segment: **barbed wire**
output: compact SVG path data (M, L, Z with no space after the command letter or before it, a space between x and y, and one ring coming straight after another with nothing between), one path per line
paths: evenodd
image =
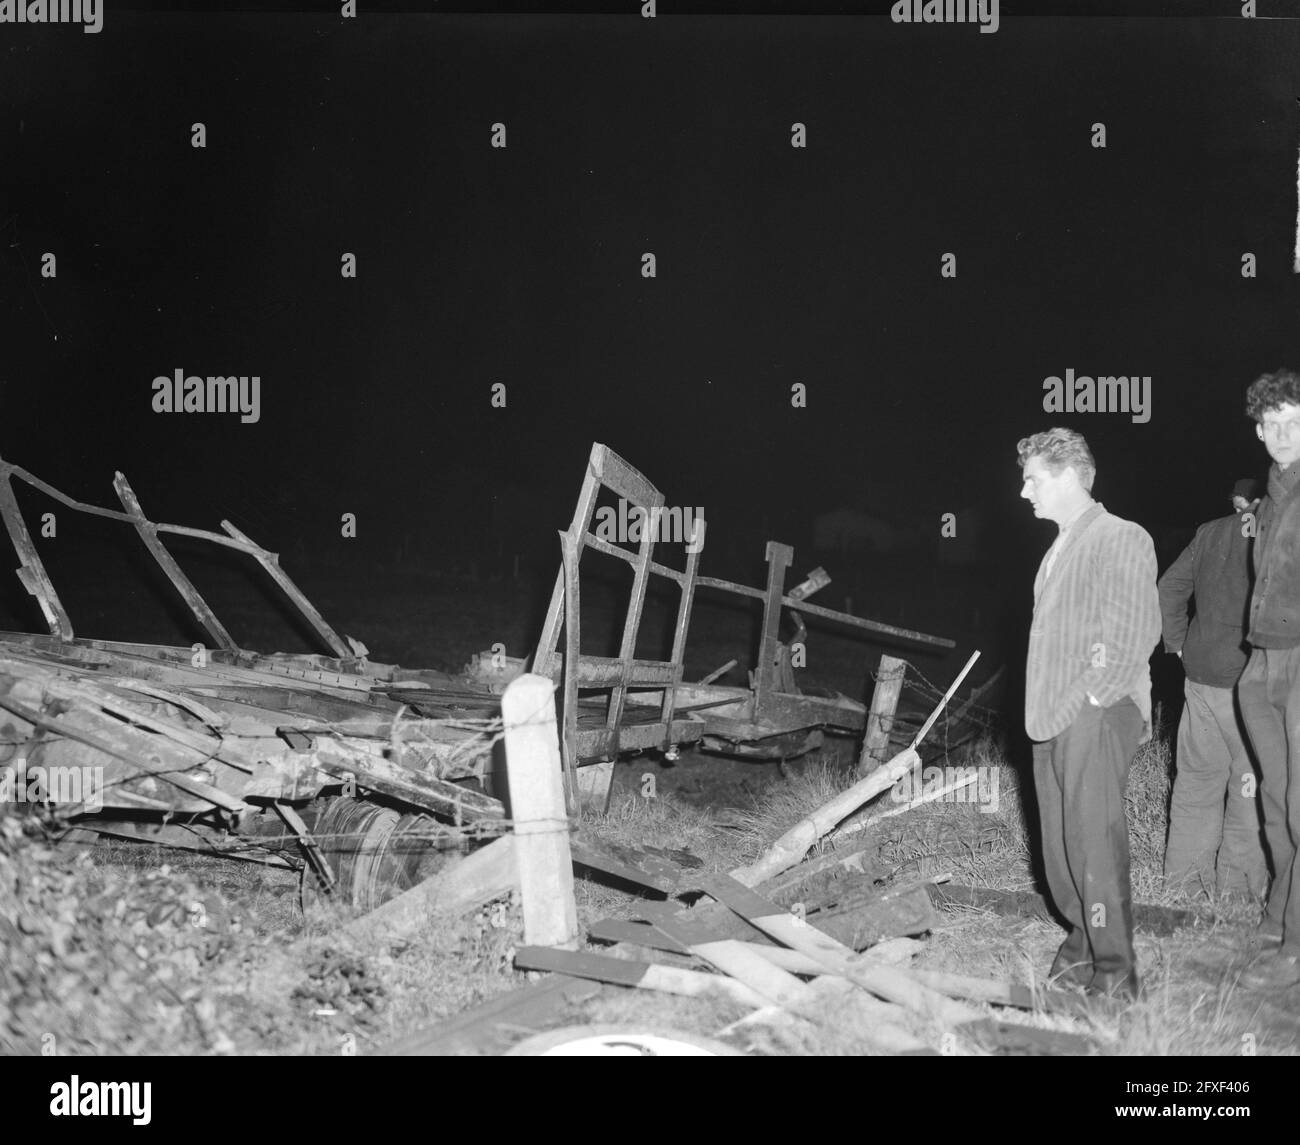
M985 734L997 731L1004 722L1002 713L997 709L976 702L954 698L944 710L932 731L941 730L942 749L945 753L951 747L960 746L970 735L960 735L956 743L950 742L950 732L965 725ZM923 701L926 708L932 709L946 694L947 688L936 685L909 661L903 661L903 687ZM924 715L901 714L897 712L888 721L888 730L919 728L925 719ZM870 673L874 682L889 674L874 670ZM954 704L960 711L960 720L954 710Z

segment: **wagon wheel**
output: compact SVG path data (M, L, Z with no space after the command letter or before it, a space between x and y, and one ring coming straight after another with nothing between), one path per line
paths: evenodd
M313 834L320 854L337 880L331 896L324 895L322 883L310 864L304 865L302 891L304 911L328 899L368 912L458 860L459 853L440 844L440 824L429 815L402 812L390 806L345 797L326 799L324 809L316 818Z

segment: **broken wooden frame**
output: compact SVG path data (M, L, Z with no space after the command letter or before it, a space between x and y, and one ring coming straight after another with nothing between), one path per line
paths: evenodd
M331 627L280 566L278 558L225 520L222 533L151 521L122 473L114 476L121 511L85 504L13 464L0 460L0 513L19 559L18 576L39 605L50 634L0 633L0 715L32 750L23 759L101 764L107 777L107 806L127 815L162 816L167 822L123 827L133 837L248 857L260 840L301 845L311 857L316 814L303 806L342 783L450 820L458 831L502 830L505 812L501 801L461 784L484 776L500 714L500 682L377 663ZM654 561L654 530L645 530L636 552L607 543L589 529L598 493L607 488L649 514L665 499L638 471L603 445L594 445L572 523L562 536L564 553L533 669L562 686L562 755L569 811L585 786L598 801L607 795L613 757L622 751L696 744L747 758L783 758L808 750L825 727L851 734L865 726L866 707L850 698L800 693L778 630L782 608L792 608L798 639L803 613L890 638L949 648L945 639L815 606L806 599L830 580L821 569L787 593L784 580L794 553L788 546L770 543L765 590L697 575L703 535L692 537L683 571ZM71 510L131 526L214 646L195 660L189 648L79 638L29 533L14 490L15 478ZM168 550L167 536L187 537L248 555L271 577L330 655L263 655L240 647ZM683 660L695 593L699 587L764 601L759 664L749 688L683 681ZM580 557L590 547L629 563L634 585L616 658L580 654ZM658 575L677 583L680 593L669 660L638 660L635 651L649 577ZM575 858L613 873L618 861L575 838ZM580 689L607 692L605 704L580 701Z
M39 603L52 635L67 640L74 636L72 625L26 527L11 483L15 477L74 511L131 525L201 626L208 632L217 647L231 652L237 648L232 638L163 544L160 534L182 535L230 548L252 557L276 583L331 652L343 661L357 659L349 645L337 634L279 565L278 555L260 547L228 521L220 522L227 535L183 526L153 522L144 515L136 495L122 473L114 473L114 487L126 511L104 509L74 499L24 469L0 458L0 512L21 563L20 580Z
M812 695L799 691L779 631L782 608L792 608L798 635L804 632L803 613L891 640L950 650L954 641L812 604L806 598L831 580L821 568L787 594L784 586L794 551L788 544L767 543L768 582L764 590L697 574L705 537L704 521L699 518L681 571L653 560L657 528L643 528L635 553L592 534L591 523L601 489L611 490L653 522L665 503L664 495L632 466L603 444L595 443L572 520L561 536L562 558L534 660L534 670L560 683L563 733L561 739L570 810L576 808L581 795L601 809L607 801L613 761L621 751L658 747L672 757L681 745L694 743L750 758L790 758L819 745L812 735L829 726L851 735L866 726L866 708L848 697ZM758 662L751 689L715 685L716 672L695 684L683 683L683 663L695 593L699 587L763 601ZM581 559L588 547L631 565L632 583L618 657L598 657L581 653ZM680 594L669 660L638 659L635 652L650 575L676 582ZM878 689L872 707L879 720L892 718L899 692ZM603 712L592 714L578 693L600 689L609 693ZM626 720L628 707L658 709L654 719ZM601 771L579 775L579 765L597 765Z
M449 819L457 830L498 831L505 817L502 801L461 784L481 778L490 763L500 698L489 687L437 673L374 663L332 628L279 565L278 558L224 520L224 534L151 521L124 475L114 475L121 511L85 504L9 462L0 461L0 513L19 560L18 577L39 605L50 634L0 633L0 722L10 743L0 747L0 763L15 765L25 779L35 768L92 771L98 777L96 807L81 803L50 805L56 815L128 838L278 864L301 845L317 866L321 849L312 835L317 811L304 808L327 790L354 785L359 794L387 796L421 812ZM15 493L15 478L71 510L131 526L214 646L210 650L79 638L32 539ZM166 548L167 534L192 538L249 555L276 584L331 655L264 655L241 648ZM481 719L436 718L465 702L478 706Z

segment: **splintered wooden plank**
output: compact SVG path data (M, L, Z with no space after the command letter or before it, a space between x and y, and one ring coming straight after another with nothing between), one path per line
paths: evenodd
M579 829L571 837L571 849L574 862L634 884L652 889L666 895L674 893L683 879L683 868L672 861L646 849L607 843Z
M814 953L813 940L777 955L767 948L732 940L725 942L709 941L709 923L671 915L665 910L648 910L655 927L697 955L734 974L739 969L756 988L763 979L755 964L759 961L771 962L771 981L778 984L788 981L798 982L798 990L785 989L777 1004L797 1015L824 1023L831 1017L853 1021L863 1036L885 1052L929 1052L924 1043L895 1020L900 1007L879 1004L865 989L893 1003L900 1000L886 995L886 990L870 986L860 979L871 977L871 971L850 969L845 958L833 960L824 952ZM825 973L811 983L803 984L777 962L789 965L791 956L801 957ZM838 997L833 1006L827 1006L827 975L849 980L844 985L852 992ZM918 1009L915 992L906 1000L910 1008ZM769 915L761 914L759 920L748 920L755 925L769 921ZM797 923L806 934L815 935L813 928ZM760 900L765 911L780 909ZM740 953L754 962L748 965L741 964ZM888 975L877 975L884 978L886 989L892 981ZM928 1014L940 1008L932 1004L924 1011ZM776 989L765 985L764 992L771 995ZM935 994L941 1004L949 1001ZM792 922L799 922L790 915L784 916ZM830 945L834 941L820 936Z
M1083 1000L1063 991L1034 989L1016 983L912 968L907 972L923 985L951 997L1031 1011L1040 1008L1046 1011L1073 1014L1080 1013ZM690 947L669 937L652 925L624 919L605 919L590 925L587 936L593 940L634 945L678 955L690 955ZM799 951L776 945L745 943L748 947L783 969L803 976L825 976L833 973L819 961Z
M864 1029L865 1036L883 1052L894 1054L932 1054L936 1052L905 1028L903 1008L874 998L845 979L832 975L817 961L798 951L771 944L745 943L747 947L780 968L791 972L813 977L810 988L838 1016L852 1015ZM690 948L648 924L607 918L589 928L589 938L646 947L679 955L690 955ZM737 1025L764 1022L779 1026L795 1019L794 1014L779 1007L765 1007Z
M611 918L597 921L588 928L588 938L613 943L628 943L682 955L690 955L690 946L667 936L649 923L623 919Z
M878 844L871 840L858 840L843 845L815 859L810 859L783 873L765 881L755 888L768 899L774 901L783 895L802 896L808 892L798 889L819 876L836 879L849 872L864 876L870 874L873 868L873 856L867 852L874 851Z
M457 824L504 820L504 807L501 801L450 782L411 771L390 760L371 754L349 755L323 747L310 755L311 763L321 770L341 778L352 777L359 786L372 789L426 809L453 816Z
M664 934L653 925L620 919L606 919L593 924L588 930L588 937L593 940L630 944L668 953L690 956L691 948ZM808 976L829 974L827 967L797 951L775 945L744 942L742 944L778 967L792 973Z
M212 783L206 783L184 773L198 766L192 757L180 756L178 746L90 709L72 708L56 718L50 718L6 695L0 695L0 706L35 726L124 763L143 776L147 775L169 784L194 797L233 812L242 811L246 805L243 800L222 790Z
M978 1014L966 1006L922 985L907 973L897 968L868 963L854 954L853 950L725 875L713 875L697 880L700 889L729 907L756 927L784 944L813 958L828 969L886 1000L907 1006L927 1017L946 1023L960 1023L976 1019Z
M739 980L719 975L585 952L577 952L547 947L522 947L516 952L515 964L524 969L553 972L628 987L647 989L686 996L698 996L717 991L743 1005L758 1008L769 1004L770 999Z
M888 938L921 934L934 928L941 920L922 886L914 886L902 894L880 896L868 901L860 901L816 911L807 909L806 920L855 951L864 950Z
M743 942L732 939L716 939L664 911L651 912L651 921L664 935L688 947L692 954L748 986L762 996L762 1004L776 1004L792 1010L806 1012L814 1006L816 998L806 985L789 972L774 965Z

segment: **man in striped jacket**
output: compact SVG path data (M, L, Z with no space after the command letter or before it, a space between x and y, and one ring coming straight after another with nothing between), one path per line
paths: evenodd
M1139 745L1150 738L1151 705L1149 659L1161 631L1154 544L1142 527L1112 515L1090 495L1096 467L1085 438L1073 430L1055 428L1021 440L1017 446L1024 479L1021 494L1033 507L1035 516L1056 522L1059 535L1042 560L1034 585L1035 604L1029 643L1026 685L1026 729L1034 744L1034 774L1042 827L1045 871L1051 896L1070 928L1050 971L1050 977L1098 993L1136 999L1140 989L1132 937L1129 840L1124 798L1129 769Z

